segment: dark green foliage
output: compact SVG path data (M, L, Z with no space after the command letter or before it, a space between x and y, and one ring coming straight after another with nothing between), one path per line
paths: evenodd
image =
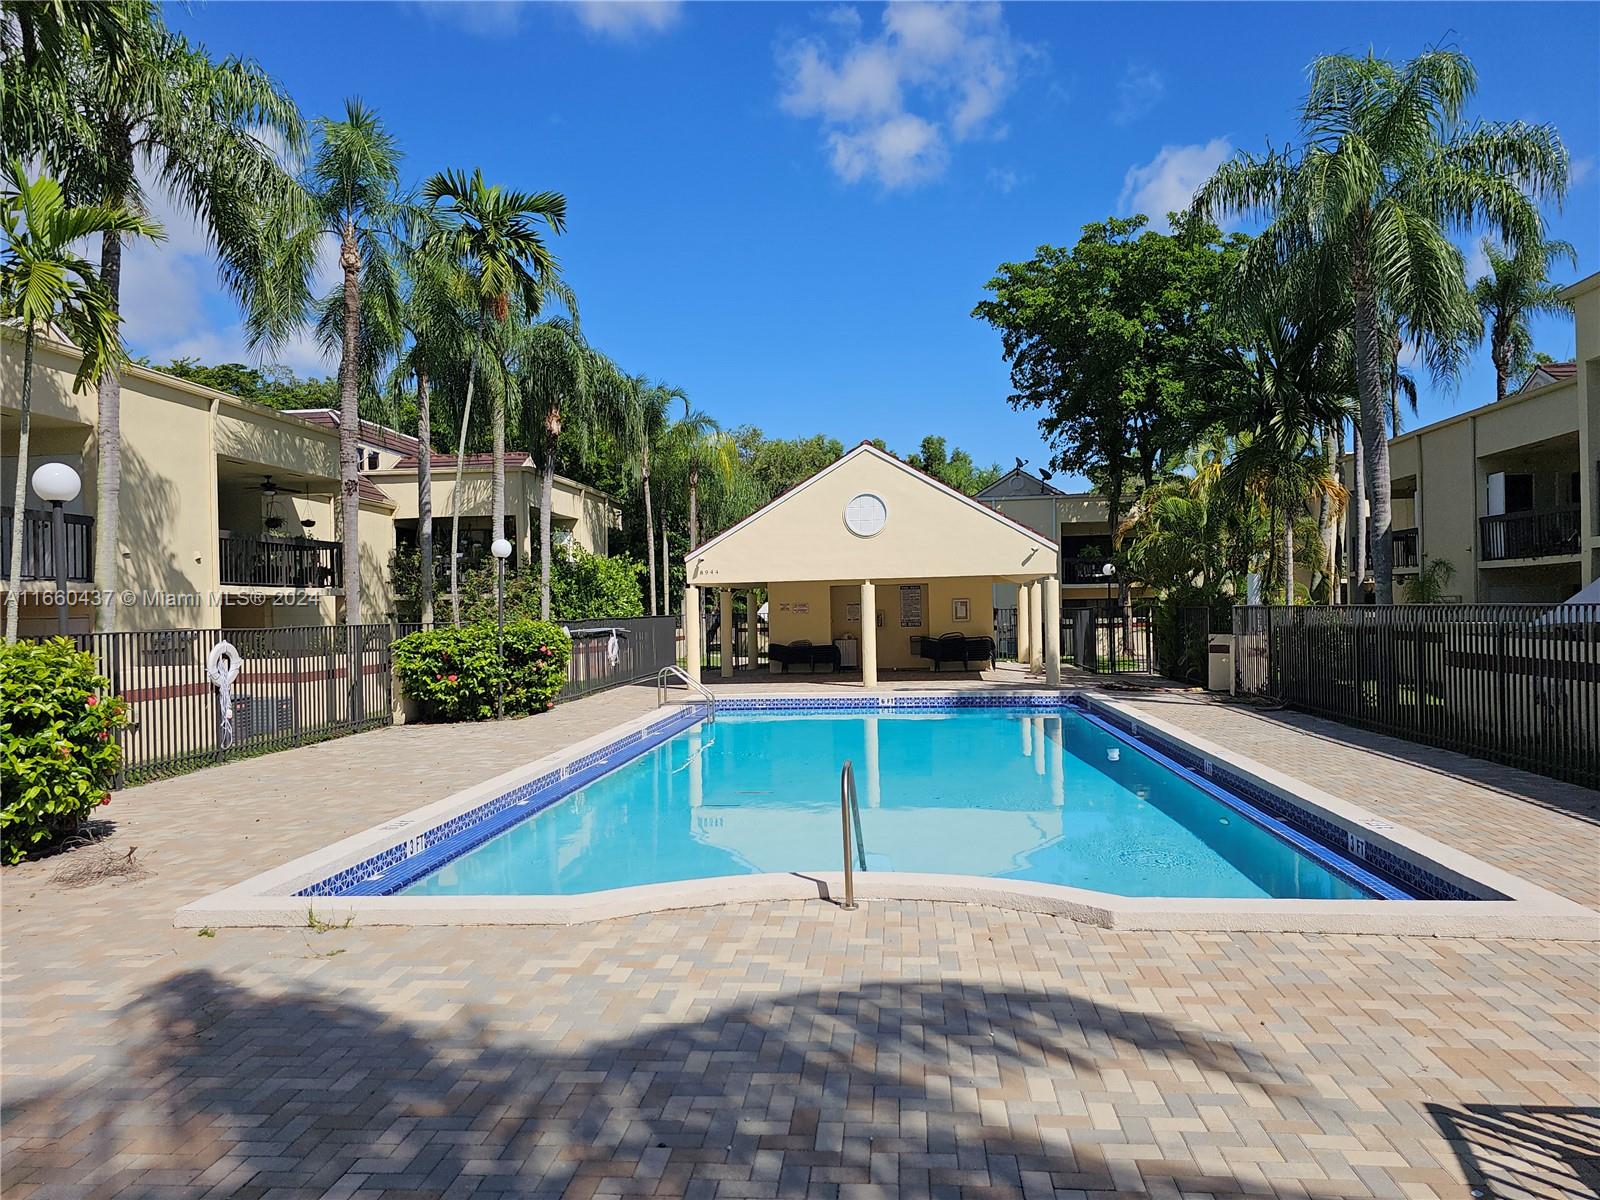
M98 674L93 655L77 651L66 638L42 642L20 642L0 648L0 793L5 798L0 813L0 852L8 864L48 848L79 831L93 809L110 801L110 788L121 756L114 735L126 722L124 701L106 694L110 682Z
M566 680L571 641L557 625L529 620L508 621L504 630L504 657L497 653L497 630L493 621L414 632L396 641L393 648L395 674L405 695L417 704L421 718L427 721L462 721L494 718L500 686L504 680L504 710L508 717L543 712L552 707Z
M153 369L256 403L279 410L314 408L337 409L339 400L337 380L332 379L300 379L292 371L279 367L263 369L237 363L205 365L192 358L181 358Z
M944 437L930 435L922 439L918 452L903 456L908 464L930 475L956 490L970 496L975 495L997 481L1003 473L998 463L980 469L967 451L957 448L947 453Z
M557 550L552 569L552 610L555 621L637 617L643 615L643 565L628 556L602 557L575 546ZM466 571L461 576L462 620L470 622L495 619L495 569L490 565ZM415 550L398 550L391 558L391 580L401 620L418 620L419 556ZM505 595L506 619L536 619L539 611L539 581L537 563L507 572ZM441 572L440 584L448 584Z

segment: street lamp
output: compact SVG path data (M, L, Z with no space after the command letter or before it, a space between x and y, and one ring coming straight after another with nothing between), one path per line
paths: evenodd
M1112 588L1116 569L1113 562L1107 561L1102 565L1101 572L1106 581L1107 587L1107 606L1108 614L1113 611Z
M34 471L31 481L34 492L52 506L52 560L54 568L59 635L68 635L68 612L66 588L65 529L63 504L77 498L81 489L81 480L77 472L65 463L44 463Z
M489 548L496 561L497 641L497 659L498 671L497 720L503 719L504 697L504 672L503 651L505 566L513 548L509 540L502 537L494 540Z

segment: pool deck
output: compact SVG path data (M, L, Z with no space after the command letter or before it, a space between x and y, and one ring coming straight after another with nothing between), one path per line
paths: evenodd
M1575 1197L1592 1195L1600 1179L1600 952L1593 943L1439 937L1109 931L1042 915L936 902L873 902L850 914L814 900L743 904L566 927L180 930L171 923L180 905L651 710L654 688L634 686L499 726L395 728L242 762L117 794L107 845L0 872L4 1107L0 1167L5 1196L667 1196L747 1198L1237 1196ZM1118 697L1591 907L1600 908L1600 794L1292 714L1256 712L1154 689ZM67 888L54 877L90 854L135 852L145 878ZM802 676L734 681L738 694L850 686ZM1003 670L977 681L887 679L886 688L1016 687Z

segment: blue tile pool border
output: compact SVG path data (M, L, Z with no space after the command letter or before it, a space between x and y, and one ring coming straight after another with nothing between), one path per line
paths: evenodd
M855 696L843 697L719 697L716 712L732 714L819 712L930 712L996 708L1054 710L1070 708L1364 891L1384 900L1428 899L1467 900L1503 898L1495 893L1473 893L1419 865L1363 840L1356 846L1348 829L1206 756L1185 743L1160 734L1144 723L1084 694L1037 693ZM293 893L298 897L391 896L704 719L710 711L706 704L692 704L664 717Z

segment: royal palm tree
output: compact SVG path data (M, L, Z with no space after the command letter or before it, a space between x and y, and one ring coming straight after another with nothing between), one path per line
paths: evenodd
M48 42L63 58L59 82L38 87L27 104L14 105L3 123L8 145L39 158L62 176L71 204L144 212L152 190L195 218L219 259L222 280L244 309L251 344L275 343L292 333L296 315L281 303L280 286L272 279L276 233L301 200L292 172L280 159L280 152L296 157L304 145L305 129L293 100L256 63L232 57L215 63L204 49L165 29L153 8L141 3L75 4L22 5L58 29ZM118 590L121 456L119 375L111 370L98 381L95 560L98 628L114 628ZM101 236L99 279L113 311L120 313L123 234L113 231Z
M1354 359L1372 515L1372 559L1379 603L1393 603L1391 505L1387 442L1383 428L1384 310L1391 313L1437 375L1448 376L1459 363L1474 316L1461 256L1446 232L1486 223L1513 247L1538 243L1544 232L1537 202L1560 199L1566 188L1569 157L1553 126L1463 122L1463 113L1476 88L1476 74L1467 58L1455 50L1432 50L1400 66L1374 57L1324 56L1314 61L1301 118L1304 147L1256 156L1245 153L1222 165L1196 195L1194 210L1214 218L1230 212L1266 216L1271 223L1246 254L1246 270L1259 270L1309 247L1338 268L1353 301Z
M417 415L417 487L420 621L429 628L434 620L435 555L433 542L431 493L432 453L432 392L435 381L459 375L462 352L472 334L475 314L468 278L454 264L442 260L430 252L429 236L434 230L428 209L411 212L409 227L400 251L404 289L401 317L406 344L397 357L391 392L400 395L413 383Z
M459 536L459 500L472 395L478 372L478 362L491 334L490 325L505 325L515 315L523 321L535 322L550 298L560 299L571 313L575 311L573 296L560 281L557 261L547 245L542 227L559 236L565 229L566 198L555 192L526 193L488 184L477 169L469 176L459 171L438 172L425 183L422 197L433 206L441 229L430 241L430 252L458 265L472 280L479 324L474 336L458 450L452 514L451 588L454 617L459 624L459 610L456 548ZM493 388L492 451L492 530L496 539L505 535L505 480L504 469L507 387ZM505 378L505 363L500 360L498 376Z
M346 101L344 119L320 118L316 121L317 144L303 180L305 213L286 238L284 257L293 267L293 301L288 306L304 310L317 251L327 238L337 239L341 280L322 327L339 345L341 521L345 621L350 627L361 624L362 606L359 549L359 401L363 388L372 388L383 349L390 346L399 323L400 297L395 247L406 208L397 191L401 151L376 113L354 98Z
M119 318L91 263L77 253L74 246L95 235L163 237L160 227L132 210L99 205L69 206L59 183L47 176L30 179L21 161L13 158L6 166L6 191L0 197L0 221L6 242L0 264L0 321L21 326L23 345L18 442L4 634L8 645L17 638L28 467L34 349L38 332L59 328L82 353L73 388L81 392L108 371L114 373L128 360L119 335Z
M682 389L659 382L649 384L643 376L636 376L631 383L636 393L639 422L639 460L647 556L651 616L658 613L658 584L655 527L652 488L652 456L659 446L670 424L669 412L675 401L687 404L687 395ZM662 546L662 569L666 568L666 548Z
M1481 245L1490 270L1473 283L1471 296L1485 324L1496 375L1496 401L1505 400L1512 379L1530 369L1534 343L1528 321L1531 316L1547 314L1570 314L1572 305L1561 297L1562 287L1549 281L1549 271L1558 260L1576 267L1576 252L1568 242L1556 240L1530 242L1509 253L1487 237Z

